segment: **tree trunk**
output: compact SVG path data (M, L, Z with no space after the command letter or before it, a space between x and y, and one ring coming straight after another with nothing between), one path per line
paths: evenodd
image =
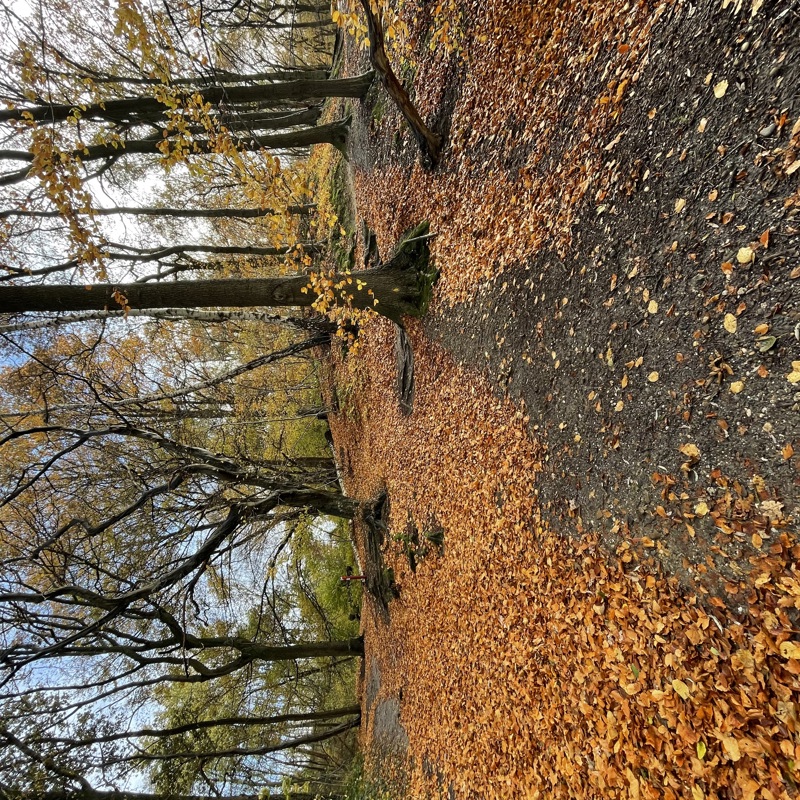
M379 19L372 10L370 0L361 0L361 4L367 18L370 47L370 61L390 95L402 113L412 130L424 157L434 166L440 157L442 142L441 136L432 132L424 122L411 101L406 89L393 72L385 50L383 30Z
M142 317L170 321L196 321L206 323L245 322L249 321L293 327L297 330L303 330L321 333L332 333L336 326L326 320L285 316L263 312L245 311L204 311L182 308L166 309L130 309L126 312L121 309L114 310L90 311L85 313L58 317L25 320L0 326L0 335L17 332L41 330L91 321L101 321L132 317Z
M344 153L346 149L349 127L349 120L342 120L335 123L282 133L236 140L236 147L242 151L257 151L263 148L284 150L308 147L317 144L330 144ZM169 141L160 135L147 138L112 144L96 144L67 154L69 158L81 163L105 159L115 160L123 156L132 154L153 155L164 155L159 146ZM28 150L0 150L0 159L32 163L36 156ZM0 186L8 186L23 182L28 176L29 170L25 168L4 174L0 178ZM193 140L194 153L214 153L213 148L204 140Z
M34 790L20 790L9 787L3 786L2 791L3 800L220 800L218 795L203 795L176 793L165 793L153 794L122 790L112 791L101 791L92 789ZM241 794L226 796L224 800L315 800L320 793L308 792L292 792L288 794L281 792L276 794L269 794L261 793L245 795Z
M308 307L316 300L313 292L308 291L309 276L296 276L256 279L228 279L125 284L0 286L0 314L32 312L68 312L112 309L125 305L135 309L186 308ZM429 296L432 276L428 271L429 258L427 223L422 223L403 238L394 257L387 263L375 269L357 274L364 287L347 286L353 293L352 307L362 309L370 308L397 322L404 315L418 316L423 313ZM346 281L347 275L334 275L334 282Z
M363 97L371 84L374 73L369 72L358 76L347 78L316 80L299 79L277 83L237 86L233 85L203 87L200 91L205 101L217 105L224 103L226 108L249 103L280 102L290 100L302 101L332 97ZM168 107L153 96L138 96L90 104L78 110L74 104L61 104L22 106L0 111L0 122L21 122L25 119L45 124L63 122L77 110L82 118L119 122L134 122L162 118Z
M322 514L352 520L358 508L358 502L337 492L332 492L304 488L280 492L280 504L295 507L310 507Z
M92 209L92 216L128 215L137 216L157 216L181 218L234 218L249 219L272 215L279 215L284 212L269 208L260 209L256 208L238 209L234 208L200 209L116 206L118 207ZM63 216L60 211L34 211L14 209L0 211L0 220L12 217L45 218L55 218ZM316 203L288 206L285 212L295 215L307 215L316 207Z

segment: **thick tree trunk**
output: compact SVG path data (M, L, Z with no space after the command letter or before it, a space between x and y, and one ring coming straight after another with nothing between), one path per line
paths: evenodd
M280 102L290 100L302 101L332 97L363 97L372 82L373 74L369 72L358 76L347 78L316 80L301 79L269 84L213 86L204 87L200 90L205 101L217 105L225 103L226 107L251 103ZM88 105L78 111L83 119L94 119L115 122L134 122L163 117L168 107L151 95L113 100ZM44 124L63 122L76 110L76 105L66 104L24 106L0 111L0 122L22 121L26 119Z
M322 514L352 520L358 508L358 502L337 492L332 492L304 488L285 491L280 491L280 504L295 507L307 507L312 508Z
M135 309L188 308L309 307L315 300L314 293L308 290L308 276L296 276L256 279L228 279L125 284L0 286L0 314L32 312L65 312L116 309L123 303ZM353 295L352 306L361 309L372 308L379 313L398 322L403 315L419 315L424 312L429 295L432 275L428 272L429 259L427 223L422 223L402 238L395 255L389 262L375 269L357 274L364 287L348 286ZM347 275L335 275L334 282L346 281Z

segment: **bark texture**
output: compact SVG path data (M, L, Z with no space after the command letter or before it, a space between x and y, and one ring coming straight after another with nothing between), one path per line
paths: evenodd
M367 19L370 48L370 61L390 95L395 102L411 128L424 157L430 166L435 166L441 154L442 140L440 136L429 129L411 101L407 91L392 69L385 48L384 35L380 21L371 8L370 0L360 0Z

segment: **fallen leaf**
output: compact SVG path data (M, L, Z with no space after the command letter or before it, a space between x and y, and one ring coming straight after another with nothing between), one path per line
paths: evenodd
M769 325L763 322L754 328L754 333L757 335L763 335L767 333L769 329Z
M737 669L743 670L752 669L755 667L755 662L752 653L745 649L738 649L731 657L731 664Z
M701 133L705 132L708 122L707 118L703 117L700 122L697 129L699 133Z
M676 213L680 213L686 205L686 201L684 198L680 198L675 201L674 209Z
M730 392L734 394L738 394L742 392L744 388L744 381L733 381L730 386Z
M724 318L723 324L724 328L728 333L732 334L736 333L737 327L737 320L735 316L731 313L727 313Z
M759 509L762 514L772 520L780 520L782 517L783 504L774 500L764 500L759 505Z
M783 447L781 452L784 460L790 460L794 454L793 444L788 443Z
M615 407L615 411L618 412L622 411L624 407L624 402L621 400L617 402Z
M741 264L748 264L754 260L754 254L753 250L749 247L743 247L738 250L736 255L737 261Z
M726 93L728 88L729 82L725 79L723 79L714 86L713 90L714 96L718 99L722 98Z
M701 517L706 516L709 512L709 507L705 501L700 501L695 505L694 510L695 514Z
M738 743L735 738L729 735L727 735L722 737L722 745L725 752L732 761L737 761L741 758L741 754Z
M654 300L650 300L648 307L648 312L651 314L656 314L659 307L658 303Z
M702 760L707 752L707 748L705 743L701 740L699 740L696 745L696 750L698 758Z
M785 641L780 646L780 650L781 656L787 659L796 659L800 660L800 644L789 641Z
M800 169L800 159L796 159L790 166L786 168L786 174L791 175L799 169Z
M787 375L787 380L793 384L797 384L800 380L800 361L792 361L792 372Z
M659 379L659 373L656 371L652 371L648 376L648 381L652 383L657 382Z
M679 679L674 679L671 684L673 689L682 699L686 701L690 698L691 694L690 690L686 683Z
M778 339L774 336L764 336L759 339L757 344L759 352L764 353L769 351L776 343Z
M697 445L692 443L688 443L683 445L679 448L680 452L692 459L699 460L700 456L700 451Z

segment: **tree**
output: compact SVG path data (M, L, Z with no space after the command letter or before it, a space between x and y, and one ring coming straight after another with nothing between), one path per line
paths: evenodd
M429 252L426 222L403 236L392 260L355 278L345 274L334 274L311 286L322 290L315 294L308 291L309 277L304 275L277 278L176 281L167 283L101 284L86 286L54 285L0 286L0 314L32 312L67 312L109 309L115 305L139 309L177 308L305 307L324 304L326 308L342 298L355 309L371 309L398 322L404 314L418 315L424 311L434 276L428 272ZM356 280L356 290L349 289Z
M266 208L181 208L156 207L117 206L109 208L94 208L92 214L96 216L126 215L152 217L169 217L178 219L193 218L222 218L253 219L282 213L274 209ZM14 217L56 218L60 216L59 212L54 210L41 211L25 209L0 210L0 220ZM311 204L292 205L286 209L288 213L302 215L310 213L315 206Z
M236 618L210 626L203 621L225 560L246 544L250 550L273 529L280 532L279 553L291 536L291 516L280 509L312 509L351 516L358 505L325 488L297 486L297 479L262 464L248 464L141 429L123 428L79 431L52 426L17 431L3 440L0 450L31 439L40 460L16 482L0 503L4 575L0 589L0 630L15 631L15 639L1 650L2 687L12 686L40 662L48 662L47 678L61 705L47 710L47 718L58 725L58 714L146 689L158 685L206 683L275 663L359 656L363 646L358 637L337 641L275 641L290 634L280 620L255 611L244 623ZM103 767L168 760L207 760L262 755L323 740L348 730L357 720L264 743L263 721L237 716L230 724L261 725L261 744L212 744L201 751L171 748L166 752L136 749L131 755L103 752ZM55 741L60 756L123 739L147 737L152 741L203 728L205 724L111 734ZM119 464L129 488L109 475L115 496L106 497L102 482L88 473L98 468L102 455L107 469ZM57 680L61 661L74 677L77 669L84 676L74 687ZM272 722L313 722L329 717L312 715L273 716ZM6 727L0 734L14 744L19 737ZM49 693L47 684L38 686L37 693ZM0 700L19 696L14 690Z
M431 166L435 166L441 154L442 140L441 136L431 131L424 122L410 99L408 92L393 71L386 53L383 29L379 18L372 8L372 0L359 0L367 21L371 63L381 79L389 94L395 102L412 130L425 161Z
M0 217L8 308L29 305L23 318L5 319L0 448L0 739L4 744L0 796L114 797L113 788L151 785L156 794L245 796L305 769L318 779L310 786L284 786L298 800L333 788L320 749L358 724L358 709L334 698L331 681L346 681L364 648L355 625L326 611L326 596L311 585L295 542L301 532L310 559L337 518L351 519L362 507L341 493L323 436L296 437L287 420L300 404L319 404L306 354L329 341L330 323L323 319L293 319L309 338L296 342L280 316L220 310L234 283L241 287L235 307L259 306L265 297L328 312L333 301L368 306L348 297L351 275L318 274L265 279L277 259L295 255L310 267L312 239L302 169L294 167L299 151L320 140L344 147L346 124L319 125L318 98L363 95L372 76L329 80L311 43L331 35L316 3L305 9L211 0L200 11L187 4L138 5L137 0L114 7L114 25L88 18L102 6L90 0L55 19L47 1L28 19L6 4L13 46L0 46L6 77L0 77L3 207ZM382 291L389 315L420 309L429 281L424 230L370 278L374 286L352 286L372 303ZM92 274L98 281L83 294L105 298L81 314L53 319L36 310L36 292L68 298ZM179 271L206 278L211 271L266 281L258 297L245 278L203 282L165 280ZM135 196L136 182L149 183L156 165L170 173L162 191ZM113 208L95 209L97 188L117 185ZM112 235L121 216L142 238ZM339 555L327 562L326 586L334 585ZM171 288L184 286L180 302L163 305ZM273 62L241 59L261 49ZM272 27L249 27L261 15ZM243 238L241 220L257 226ZM295 36L306 52L291 53ZM63 286L47 284L63 272Z

